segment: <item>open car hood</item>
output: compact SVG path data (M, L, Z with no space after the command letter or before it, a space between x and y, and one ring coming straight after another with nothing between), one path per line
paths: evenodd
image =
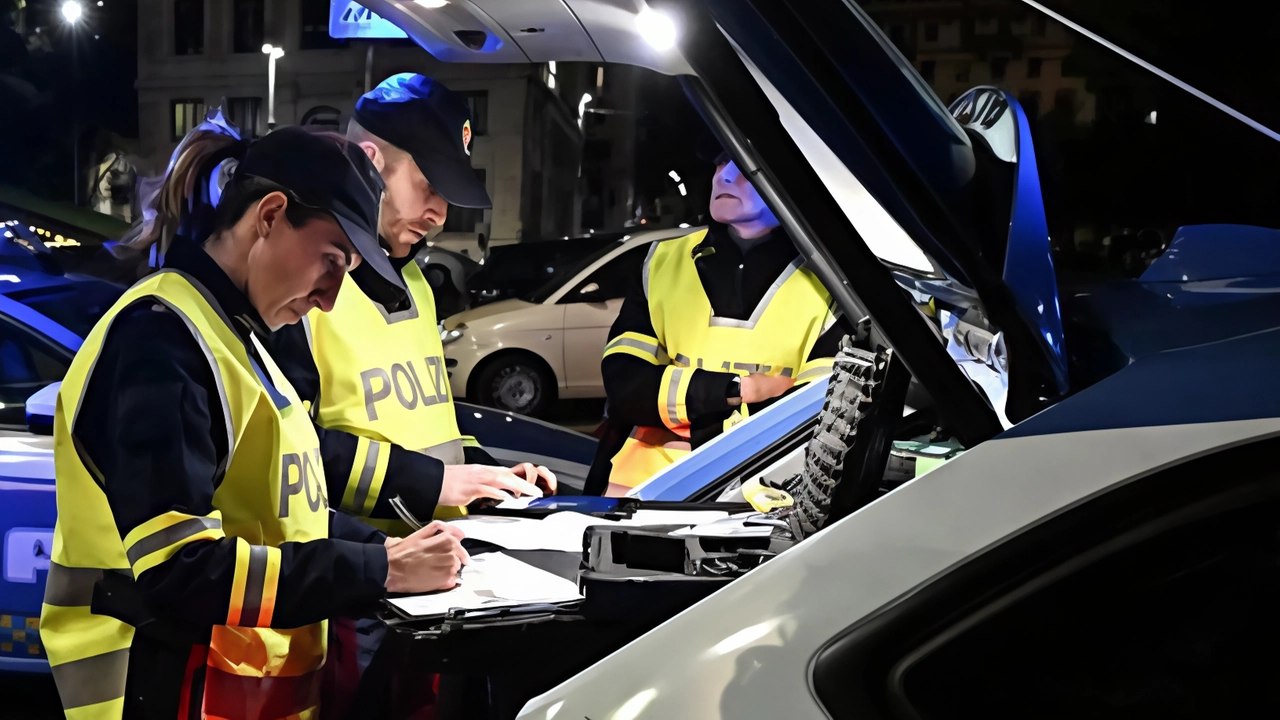
M453 0L439 7L427 7L412 0L367 0L344 2L331 2L330 34L336 37L408 37L441 61L487 63L603 62L636 65L673 75L693 72L679 52L655 50L638 32L636 18L645 5L644 0Z
M1070 393L1059 301L1034 152L1026 117L1016 100L993 88L976 88L945 108L878 28L857 6L837 0L472 0L454 0L436 9L408 0L362 0L381 20L352 3L344 10L335 2L330 33L348 37L369 37L374 20L411 38L439 60L451 62L517 62L584 61L634 64L673 75L701 77L710 97L700 109L706 117L712 105L733 115L729 94L768 96L780 121L786 124L788 113L806 127L789 135L814 164L805 136L811 136L897 231L927 257L927 269L886 263L884 275L920 298L932 298L980 338L976 344L949 336L951 357L990 363L1008 385L1007 417L1015 423ZM994 412L975 422L985 401L955 368L923 372L925 364L941 365L948 350L925 350L925 335L917 308L885 314L886 303L910 304L908 297L883 283L871 289L854 266L867 263L867 254L841 252L830 239L844 234L823 231L796 242L830 288L849 315L868 316L940 404L968 407L952 412L950 425L983 426L967 440L982 440L1000 430ZM674 24L674 49L657 50L647 41L638 18L650 10L661 13ZM761 88L743 88L741 66L733 83L708 77L708 45L718 45L716 62L744 65ZM856 227L856 242L876 244L866 228ZM922 325L911 330L919 342L904 343L904 323ZM815 165L828 193L839 192ZM872 294L886 296L881 303L867 301ZM856 226L858 212L844 211Z

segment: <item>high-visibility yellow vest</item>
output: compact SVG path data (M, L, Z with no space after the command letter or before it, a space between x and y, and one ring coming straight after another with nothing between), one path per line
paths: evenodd
M343 431L359 437L356 455L340 508L367 517L379 498L392 444L431 455L448 464L462 464L464 440L458 428L431 289L415 262L408 262L401 272L412 302L408 309L390 314L366 296L349 276L345 279L331 313L311 312L307 319L309 340L320 379L320 394L315 412L316 422L323 428ZM398 521L369 520L373 524L393 534L404 534L409 528ZM437 508L436 518L466 514L462 508Z
M760 301L749 318L741 320L715 316L691 254L707 233L704 229L684 237L653 244L643 270L644 289L656 338L627 332L611 340L603 354L629 353L665 367L657 403L664 428L636 428L614 460L609 483L633 488L688 452L681 447L690 436L690 420L686 406L687 390L695 370L787 376L802 385L830 374L832 358L807 359L819 337L837 320L830 294L799 256L785 268ZM726 428L748 416L745 404L726 423Z
M225 624L213 627L205 668L203 716L213 718L309 718L317 715L326 643L325 622L294 629L271 629L280 565L280 543L328 537L328 503L318 440L310 418L287 381L259 344L257 349L265 367L254 361L220 309L197 282L177 271L163 270L144 279L127 291L94 327L71 364L59 392L54 422L57 520L41 620L42 637L68 720L121 718L133 627L111 617L92 614L90 607L94 584L106 569L140 576L197 540L232 540L237 548L232 594ZM141 524L121 540L104 491L76 449L71 431L94 365L112 321L123 308L143 298L163 305L182 319L203 348L218 384L229 448L227 470L213 497L214 511L205 517L170 511Z

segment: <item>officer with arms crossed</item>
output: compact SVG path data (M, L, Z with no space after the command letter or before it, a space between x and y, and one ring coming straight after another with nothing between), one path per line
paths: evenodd
M397 497L417 519L462 514L458 508L481 498L503 499L508 494L536 494L539 480L553 490L556 478L544 468L525 463L512 470L500 467L469 438L462 437L456 422L432 292L414 258L428 232L444 224L449 203L470 208L491 208L489 197L470 164L471 129L468 106L462 98L428 77L408 73L392 76L358 101L346 137L364 150L387 184L378 228L394 272L390 280L407 288L409 300L402 306L391 306L348 279L331 313L312 312L304 325L287 328L272 340L284 371L302 398L312 401L335 505L371 519L372 524L389 530L402 528L390 501Z
M653 245L643 267L642 278L628 295L610 333L601 364L611 422L635 428L612 461L608 495L621 495L674 461L798 385L829 375L843 333L830 295L804 263L771 210L732 160L718 148L707 153L705 140L700 151L717 163L711 192L709 229Z
M422 592L451 587L466 556L456 532L435 523L403 540L392 539L330 508L318 439L303 405L259 340L271 329L299 321L311 309L330 310L349 269L362 263L369 283L390 272L375 235L381 180L361 149L336 136L317 136L292 127L271 134L252 145L222 192L204 245L178 238L168 250L163 269L139 281L108 311L85 340L61 386L55 419L58 518L41 622L42 635L67 718L219 717L224 718L315 717L320 701L327 619L374 608L387 592ZM179 200L201 160L183 155L160 191ZM133 240L144 252L165 233L144 233ZM192 142L187 149L196 155L210 143ZM373 285L373 292L393 294L395 289Z

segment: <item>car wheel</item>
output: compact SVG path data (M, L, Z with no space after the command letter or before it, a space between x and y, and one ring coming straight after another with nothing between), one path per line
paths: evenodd
M529 357L509 356L497 360L485 367L476 380L476 399L483 405L524 415L539 417L545 414L556 394L555 380L550 371L541 362Z

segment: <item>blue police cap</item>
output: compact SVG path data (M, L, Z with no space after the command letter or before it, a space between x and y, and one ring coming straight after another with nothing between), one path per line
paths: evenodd
M463 98L435 80L419 74L401 73L390 77L360 98L356 105L354 118L365 129L408 153L437 192L450 204L467 208L491 208L492 204L483 184L472 169L470 158L472 131L469 107Z

